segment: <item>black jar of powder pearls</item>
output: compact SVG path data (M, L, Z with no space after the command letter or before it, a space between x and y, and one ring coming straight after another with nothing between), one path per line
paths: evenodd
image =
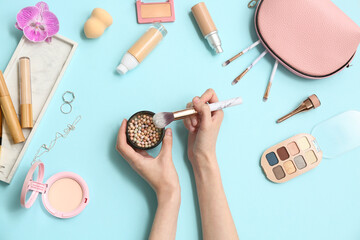
M158 146L162 141L164 137L165 131L164 127L163 129L156 128L153 122L153 117L155 113L148 111L141 111L132 115L127 122L126 131L127 140L130 146L137 149L147 150L152 149Z

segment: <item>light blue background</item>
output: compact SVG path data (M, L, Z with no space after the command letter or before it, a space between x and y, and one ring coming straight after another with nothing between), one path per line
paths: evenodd
M360 80L360 57L356 56L350 68L331 78L322 80L307 80L294 76L282 67L278 70L268 103L261 101L272 68L273 60L270 56L266 57L234 87L230 85L231 81L249 65L263 49L258 47L226 68L221 67L222 62L257 40L253 24L254 11L247 8L248 1L227 0L223 1L208 0L206 3L218 28L223 43L224 53L216 56L211 53L193 20L190 9L197 1L176 1L176 22L164 24L168 31L168 35L148 58L136 69L121 77L114 71L123 54L147 29L149 25L138 25L136 19L134 0L102 1L89 0L85 1L48 1L50 8L60 20L60 34L80 43L77 50L51 102L11 184L0 183L0 239L145 239L149 234L156 207L156 197L151 189L128 165L115 150L116 134L122 120L140 110L164 111L179 110L196 95L200 95L208 88L214 88L221 100L242 95L244 102L242 106L226 110L225 117L218 140L218 159L229 204L241 239L269 239L273 240L292 239L342 239L351 240L360 239L360 149L331 160L324 159L318 168L285 184L273 184L266 179L259 165L261 154L269 147L298 133L309 133L316 124L346 110L355 109L360 110L359 98ZM60 171L72 171L85 178L90 190L90 202L86 209L77 217L65 220L55 218L45 211L40 198L29 210L21 208L19 199L22 184L33 157L40 145L51 141L56 131L61 131L79 115L83 116L75 131L70 134L67 139L61 139L52 151L42 158L45 165L45 179ZM186 157L186 131L180 121L171 125L174 131L173 158L179 175L182 192L182 200L178 222L177 239L201 239L201 226L195 186L191 168ZM36 5L36 1L8 1L0 0L0 69L4 70L21 37L21 32L14 28L16 14L23 6ZM113 17L114 23L99 39L91 40L85 38L82 31L83 25L94 7L105 8ZM313 93L317 94L323 104L320 108L297 116L279 125L275 124L275 120L295 107L304 99ZM336 4L346 12L356 23L360 24L360 2L356 0L334 0ZM61 96L67 89L77 94L72 113L68 115L60 114Z

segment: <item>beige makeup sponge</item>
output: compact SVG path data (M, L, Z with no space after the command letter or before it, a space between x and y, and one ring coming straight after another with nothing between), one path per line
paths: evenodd
M101 36L104 33L105 29L109 27L113 22L112 16L105 10L100 8L95 8L92 12L91 16L90 17L86 22L84 25L84 32L87 38L97 38Z

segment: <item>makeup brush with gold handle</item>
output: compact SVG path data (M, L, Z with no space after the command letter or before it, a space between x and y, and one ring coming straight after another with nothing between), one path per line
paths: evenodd
M280 123L293 116L301 112L307 111L319 107L321 104L320 100L318 98L315 94L313 94L300 104L300 106L288 114L281 118L277 120L277 123Z
M185 109L180 111L172 112L161 112L154 115L153 120L154 123L157 128L164 128L172 122L176 120L184 119L184 118L197 114L197 111L193 108L188 108L190 109ZM237 97L231 99L219 102L209 104L210 110L211 112L238 105L242 104L242 99L241 97Z

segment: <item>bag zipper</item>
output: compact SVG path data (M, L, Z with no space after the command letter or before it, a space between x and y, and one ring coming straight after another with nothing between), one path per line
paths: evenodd
M252 8L256 7L257 4L259 0L251 0L248 4L248 8Z

